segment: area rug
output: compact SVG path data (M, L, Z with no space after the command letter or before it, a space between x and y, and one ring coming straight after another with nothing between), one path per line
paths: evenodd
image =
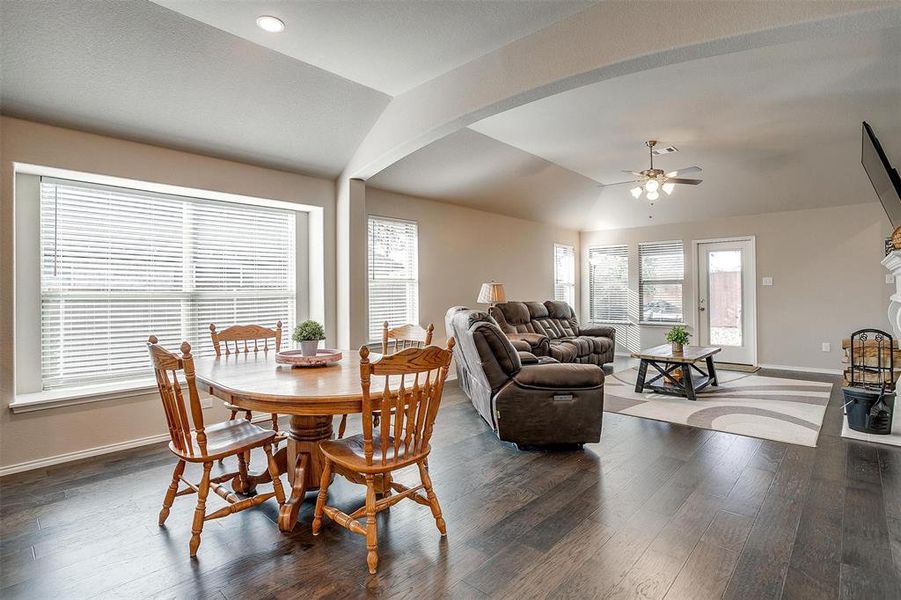
M829 383L777 378L748 373L718 371L719 387L710 386L699 392L697 401L651 392L635 393L634 388L637 377L637 369L633 368L608 375L605 385L605 411L799 445L815 447L833 385Z

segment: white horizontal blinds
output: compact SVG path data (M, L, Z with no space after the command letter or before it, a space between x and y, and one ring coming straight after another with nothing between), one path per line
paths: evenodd
M197 355L212 351L208 327L210 321L225 326L236 322L272 325L279 319L289 328L293 319L295 299L294 248L295 215L292 211L161 195L134 190L45 178L41 182L41 332L43 389L48 389L136 378L151 374L145 341L151 333L172 349L187 338Z
M383 323L387 321L393 326L409 323L418 323L418 228L416 223L379 217L369 217L368 225L369 340L374 341L381 340Z
M684 254L682 241L645 242L639 244L640 277L639 288L639 302L641 309L640 320L644 322L679 323L683 322L683 310L682 291L684 275Z
M554 244L554 286L555 300L567 302L570 306L574 306L575 302L575 254L573 246Z
M604 322L624 322L628 320L628 301L629 297L628 278L628 247L624 245L611 245L613 246L595 247L589 249L589 283L590 305L590 320Z

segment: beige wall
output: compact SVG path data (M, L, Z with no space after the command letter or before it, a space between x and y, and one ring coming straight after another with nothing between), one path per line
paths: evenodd
M335 239L334 182L207 157L0 116L0 348L13 349L14 314L13 227L13 163L23 163L194 188L301 203L323 207L325 308L327 330L334 331L335 315ZM14 354L5 350L0 355L0 468L28 461L157 435L166 431L158 397L152 394L13 415L7 406L14 398ZM220 419L223 415L216 401L208 419Z
M587 251L590 246L626 242L630 251L630 287L637 297L637 243L646 241L683 239L686 251L686 275L683 291L686 320L690 322L696 310L696 266L691 251L691 241L732 236L756 236L758 341L758 362L762 364L836 370L840 368L840 341L854 330L864 327L889 328L887 316L888 300L893 286L885 283L886 270L879 264L883 256L883 240L890 232L890 227L879 203L871 202L846 206L610 231L582 232L581 237L583 283L588 281ZM667 327L628 325L620 328L619 337L622 344L618 351L629 351L662 343ZM583 284L582 314L588 315L587 282ZM760 286L761 278L766 276L775 279L772 287ZM831 342L832 352L821 351L821 342ZM631 315L631 320L637 323L637 315Z
M14 320L14 210L13 162L222 192L296 202L324 207L326 306L326 329L336 331L335 182L217 159L0 116L0 328L0 348L13 348ZM437 337L444 338L443 316L448 307L459 304L474 306L480 283L492 279L505 282L509 298L538 299L553 296L553 243L558 242L578 246L579 236L577 232L447 204L367 189L364 197L368 213L419 221L420 243L420 293L421 321L435 323ZM0 354L0 469L24 463L157 436L166 432L157 394L144 394L14 415L7 407L14 397L14 354ZM225 414L217 400L206 412L209 421L221 419Z
M540 300L553 298L553 243L563 243L575 246L578 255L579 234L575 231L556 228L548 225L474 210L453 205L367 188L366 193L366 214L418 221L420 322L434 323L437 337L445 337L444 316L448 308L457 305L477 307L476 300L481 284L493 279L504 283L508 300Z

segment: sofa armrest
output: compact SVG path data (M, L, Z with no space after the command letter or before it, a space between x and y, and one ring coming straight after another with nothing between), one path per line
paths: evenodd
M514 380L520 387L534 389L570 390L581 389L602 388L604 381L604 371L594 364L558 363L556 364L539 364L525 366L514 376Z
M539 358L530 352L521 350L518 351L518 352L522 365L536 365L540 363Z
M513 345L519 349L518 343L525 342L528 346L527 351L531 352L537 356L544 356L549 354L549 341L547 337L541 334L531 333L508 333L507 336Z
M597 337L607 337L614 341L616 331L613 326L597 324L592 323L579 328L578 335Z
M525 352L527 353L531 353L532 348L527 341L523 340L515 339L510 339L511 344L517 351L521 353Z

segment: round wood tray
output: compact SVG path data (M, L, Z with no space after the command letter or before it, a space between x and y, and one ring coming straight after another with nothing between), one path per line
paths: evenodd
M293 367L321 367L342 360L342 354L340 350L330 349L318 349L316 356L304 356L299 348L295 350L287 350L278 352L276 356L276 363L284 365L289 365Z

